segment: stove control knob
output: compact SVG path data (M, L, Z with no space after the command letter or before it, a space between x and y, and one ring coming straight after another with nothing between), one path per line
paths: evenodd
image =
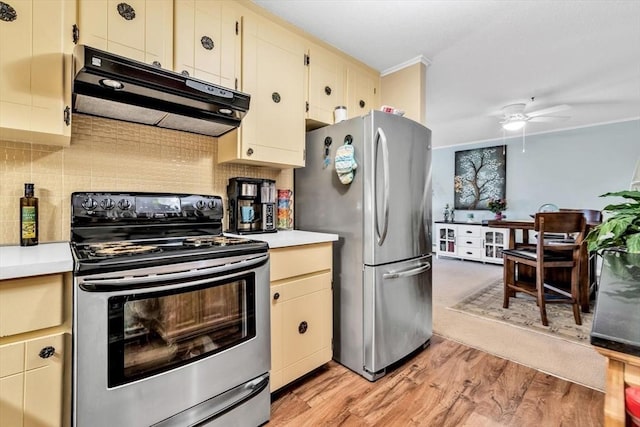
M210 209L215 209L217 206L216 200L210 200L208 203L209 210Z
M127 210L131 208L131 202L127 199L121 199L118 203L118 207L123 210Z
M108 198L106 199L105 199L100 202L100 206L105 210L110 210L114 208L115 206L115 202L113 199L109 198Z
M206 209L207 206L205 201L203 199L199 199L194 203L194 207L198 210L201 210Z
M93 211L98 205L97 201L94 199L90 197L89 197L83 201L81 205L85 210L89 211Z

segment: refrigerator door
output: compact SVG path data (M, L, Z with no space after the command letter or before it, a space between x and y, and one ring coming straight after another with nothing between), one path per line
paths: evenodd
M431 252L431 131L418 123L402 117L373 110L365 121L364 138L364 163L362 171L356 171L364 174L364 265L379 265L400 260L413 258Z
M365 266L364 271L363 303L364 335L364 369L374 380L387 367L427 343L432 335L432 284L431 255L411 260L377 267Z

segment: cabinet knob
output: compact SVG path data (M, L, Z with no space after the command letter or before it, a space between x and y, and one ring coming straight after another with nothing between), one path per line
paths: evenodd
M273 92L272 94L272 98L273 102L278 103L281 101L281 97L279 93L277 92Z
M324 91L326 95L331 95L332 91L331 87L327 86L325 86Z
M15 9L10 5L4 2L0 2L0 20L7 22L11 22L17 19L17 13Z
M364 108L365 106L366 105L364 100L360 100L359 103L360 108Z
M54 355L55 353L55 348L51 346L47 346L47 347L42 348L39 353L39 357L45 359L50 357Z
M214 42L211 38L207 36L203 36L201 39L201 44L205 50L212 50L214 47Z
M305 321L303 321L299 324L298 331L300 334L304 334L307 331L308 327L308 323Z
M161 63L158 61L156 60L152 62L152 65L157 67L160 68L161 68Z
M276 300L278 300L280 298L280 294L277 292L273 295L273 299Z
M189 72L187 70L183 70L182 69L181 74L188 77L189 76Z
M247 155L250 156L254 153L254 150L251 148L250 147L247 151Z
M131 21L129 20L133 20L136 16L135 9L134 11L133 7L128 4L123 2L118 4L117 7L118 14L126 20Z

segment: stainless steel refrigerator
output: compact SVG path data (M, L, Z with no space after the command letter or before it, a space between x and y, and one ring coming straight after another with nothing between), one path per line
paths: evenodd
M407 118L372 110L369 114L308 132L306 138L306 166L294 171L294 224L297 229L339 234L339 241L334 245L333 262L334 360L372 381L382 377L389 366L415 351L428 345L432 334L431 207L431 130ZM334 165L336 149L350 140L354 148L357 167L351 184L342 184Z

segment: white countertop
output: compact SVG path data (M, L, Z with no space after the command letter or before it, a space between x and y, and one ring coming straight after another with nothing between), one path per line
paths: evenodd
M13 246L0 246L0 280L59 273L72 271L73 263L69 242L56 242L54 243L42 243L38 245L29 247Z
M267 242L270 249L292 246L337 241L340 237L336 234L312 232L297 230L288 230L284 231L280 230L275 233L264 233L239 235L227 233L224 235L241 237Z

